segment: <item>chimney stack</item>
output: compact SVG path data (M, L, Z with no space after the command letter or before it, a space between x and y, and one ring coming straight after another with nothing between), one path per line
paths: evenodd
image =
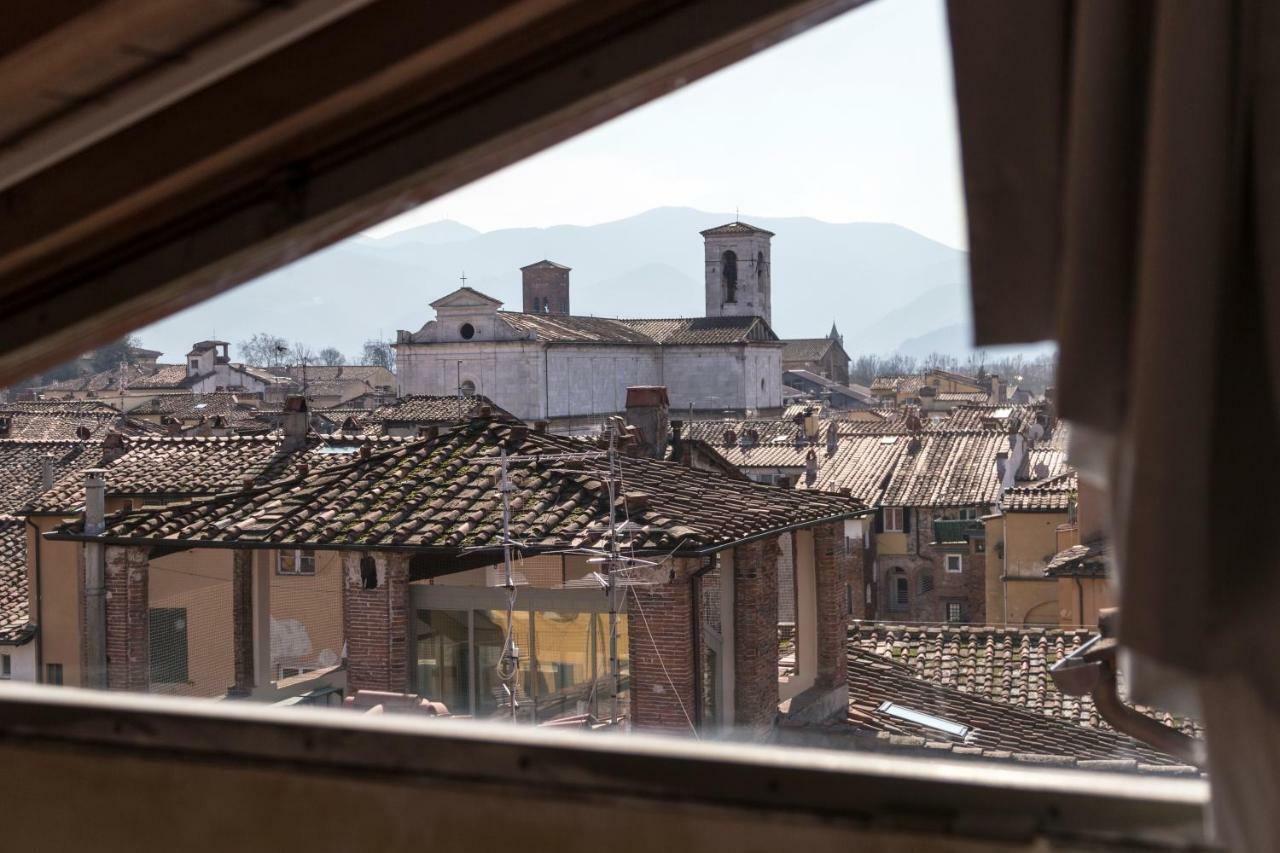
M811 448L806 454L805 463L805 479L806 485L811 486L815 483L818 472L818 468L816 454Z
M684 458L684 446L682 440L682 433L684 425L683 420L670 420L671 440L671 456L674 461L682 462L690 466L692 461Z
M84 530L87 535L98 535L105 529L105 469L94 469L85 470L85 505Z
M826 435L826 451L828 456L832 456L836 453L838 446L838 431L836 421L832 420L829 423Z
M54 456L51 454L46 454L40 459L41 489L42 492L47 492L52 489L54 478L53 474L54 466Z
M284 402L282 423L284 438L282 452L293 452L303 449L306 445L309 428L309 416L307 404L304 397L297 395L289 395Z
M670 432L669 401L666 386L632 386L627 388L626 405L626 424L636 427L644 444L644 454L657 459L665 459L667 438Z

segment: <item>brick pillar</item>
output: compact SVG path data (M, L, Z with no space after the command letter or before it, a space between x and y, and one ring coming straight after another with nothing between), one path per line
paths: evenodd
M835 687L846 681L846 645L848 640L847 589L851 565L855 559L852 552L860 551L860 543L846 553L843 522L833 522L815 527L813 539L814 546L817 613L817 666L815 686L821 688Z
M107 546L105 554L106 623L107 685L110 690L149 691L149 622L148 599L149 559L148 549L140 547Z
M349 693L364 689L409 693L408 664L409 556L401 554L344 552L342 556L344 634L347 647L347 680Z
M628 642L631 728L635 730L664 731L675 734L692 734L690 719L696 726L694 696L694 638L692 582L686 572L677 571L675 579L669 583L650 586L639 585L627 587Z
M231 695L248 696L255 684L254 661L253 599L253 560L256 552L248 550L233 551L232 606L233 628L234 684Z
M778 684L779 647L777 627L779 542L776 537L735 547L734 552L734 594L735 726L762 734L771 729L777 716L779 699Z

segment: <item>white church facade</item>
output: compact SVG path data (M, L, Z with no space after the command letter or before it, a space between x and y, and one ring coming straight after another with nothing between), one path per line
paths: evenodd
M546 260L523 268L523 312L501 310L502 302L465 286L431 303L437 316L416 332L398 331L396 345L399 394L450 395L460 392L484 395L524 420L583 421L623 411L628 385L666 385L672 409L698 413L737 412L768 413L782 406L782 343L770 326L771 291L770 232L737 221L705 231L706 317L671 319L627 319L580 316L569 313L569 268Z

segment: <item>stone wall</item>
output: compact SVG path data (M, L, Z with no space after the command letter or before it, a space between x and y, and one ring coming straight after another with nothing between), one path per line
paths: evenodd
M408 556L399 554L344 552L342 557L343 577L343 619L347 650L347 685L350 692L362 689L408 692L408 615L409 611Z

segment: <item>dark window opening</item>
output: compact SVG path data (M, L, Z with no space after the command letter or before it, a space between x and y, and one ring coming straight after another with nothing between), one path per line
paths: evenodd
M172 683L185 683L189 680L188 663L187 608L149 608L149 636L150 680L152 684Z
M460 386L460 392L465 396L474 396L476 392L476 386L474 382L470 380L464 380Z
M460 328L460 334L463 339L469 340L473 338L476 331L474 326L469 323L464 323Z
M737 254L730 249L723 253L721 260L721 274L724 291L724 302L729 303L735 303L737 294Z
M0 678L10 678L12 673L12 662L11 655L7 654L2 654L0 657Z
M758 281L764 282L766 265L763 253L762 251L758 253L756 261L756 270Z
M963 608L961 602L948 602L946 605L946 622L963 622Z
M370 556L363 556L360 561L360 568L362 584L362 588L367 590L376 589L378 584L376 565L374 558Z
M46 683L54 685L63 685L63 665L60 663L46 663Z

